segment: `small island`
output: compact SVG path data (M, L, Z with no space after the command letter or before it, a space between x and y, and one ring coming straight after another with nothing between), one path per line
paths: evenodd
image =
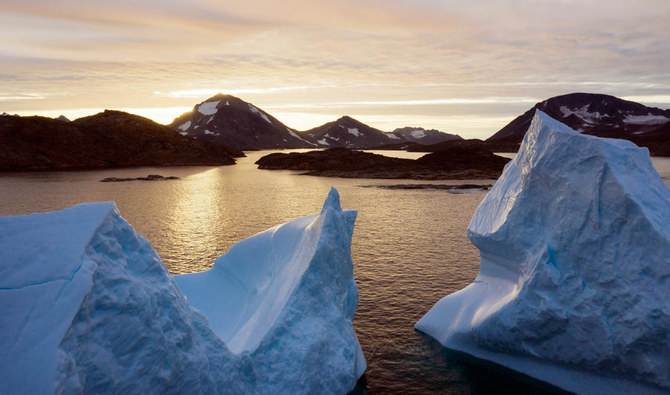
M509 159L493 154L483 142L463 140L450 142L439 151L430 153L415 160L396 158L344 148L338 148L300 153L273 153L260 158L256 163L259 169L276 170L295 170L304 171L304 175L351 178L395 179L436 180L498 179Z
M151 181L172 180L176 180L180 177L173 176L163 177L165 176L152 174L145 177L130 178L116 177L108 177L99 181L102 182L117 182L138 181Z

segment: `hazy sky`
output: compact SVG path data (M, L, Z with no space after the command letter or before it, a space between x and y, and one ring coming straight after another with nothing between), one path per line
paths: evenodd
M217 92L231 93L268 111L289 126L303 130L347 114L385 131L404 126L424 126L472 137L488 137L533 104L553 96L576 91L606 93L665 108L670 108L670 1L666 0L482 0L478 1L424 0L309 0L184 1L164 0L1 0L0 5L0 112L31 114L79 116L95 113L105 108L127 110L166 123Z

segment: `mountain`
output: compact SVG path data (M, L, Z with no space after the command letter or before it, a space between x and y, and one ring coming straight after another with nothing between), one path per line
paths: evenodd
M362 123L348 116L344 116L336 120L301 133L305 138L315 143L320 147L328 148L335 147L360 148L360 149L380 146L400 142L401 138L392 134L383 132Z
M344 116L336 120L306 131L297 131L288 127L268 113L251 104L231 95L218 94L194 106L193 110L178 117L169 126L183 135L197 139L230 145L244 150L294 148L322 148L343 147L359 149L378 147L401 143L415 143L427 145L449 140L461 139L459 136L416 127L401 128L389 133L371 127L348 116Z
M407 142L413 142L426 145L436 144L444 141L455 140L462 140L462 137L455 134L449 134L433 129L426 130L426 129L419 127L405 127L396 129L390 133Z
M193 107L193 110L178 117L169 125L183 135L200 140L230 145L243 150L314 147L316 146L312 143L301 137L294 131L266 112L236 97L229 95L218 94Z
M70 122L36 116L27 117L13 116L0 116L0 170L28 170L138 166L187 165L228 165L236 163L232 156L243 155L239 150L210 143L197 141L180 135L170 128L139 116L117 111L107 111Z
M502 151L516 151L528 128L536 110L539 109L560 122L581 133L603 137L626 139L644 143L653 151L659 148L654 147L654 143L660 139L669 140L662 131L667 129L670 122L670 110L648 107L636 102L628 101L609 95L586 93L573 93L554 97L539 103L515 119L485 141L495 150Z

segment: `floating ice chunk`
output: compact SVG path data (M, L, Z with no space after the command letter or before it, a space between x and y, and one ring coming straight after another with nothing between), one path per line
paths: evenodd
M670 390L670 227L670 192L652 166L647 150L625 140L605 139L579 134L538 110L516 158L506 166L504 173L479 206L468 228L468 237L481 252L480 273L473 284L439 301L416 325L417 329L430 335L448 348L462 351L506 366L568 390L580 393L663 393Z
M286 223L237 244L207 272L177 277L193 304L208 314L208 318L192 307L152 248L119 214L113 203L86 204L56 212L0 218L0 389L0 393L347 393L367 367L352 325L358 295L353 276L350 246L356 212L340 209L337 192L332 190L321 213Z
M233 356L208 326L204 317L194 312L147 241L139 236L120 216L113 203L83 204L63 211L12 217L0 217L0 373L0 394L29 393L38 394L59 393L137 392L142 393L178 392L213 392L230 385L238 391L244 391L249 376L242 359Z
M217 260L213 268L205 272L181 275L174 277L191 304L206 315L214 332L237 354L248 353L252 358L255 373L274 382L264 384L262 393L273 392L273 388L293 389L288 392L303 392L308 387L319 393L325 391L339 393L350 391L364 371L366 364L352 325L354 313L358 298L350 252L350 245L356 212L340 209L338 192L332 188L321 213L301 218L270 229L238 243Z

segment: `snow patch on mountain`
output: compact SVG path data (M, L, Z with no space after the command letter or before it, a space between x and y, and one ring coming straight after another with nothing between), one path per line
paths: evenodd
M255 113L263 118L267 123L271 124L272 122L267 115L251 104L249 104L249 107L252 112Z
M354 135L352 136L358 137L360 136L360 132L359 132L358 128L348 128L348 133Z
M190 128L190 127L192 123L190 120L186 122L178 127L178 129L184 131Z
M415 129L417 130L413 130L411 133L412 138L417 139L417 140L422 138L426 136L425 130L421 129Z
M623 122L627 124L646 125L658 125L666 123L670 121L670 119L662 115L652 115L650 112L646 115L628 115L624 118Z
M217 111L218 104L220 103L220 99L216 101L212 101L203 103L198 106L198 112L199 112L203 115L207 116L214 115Z

